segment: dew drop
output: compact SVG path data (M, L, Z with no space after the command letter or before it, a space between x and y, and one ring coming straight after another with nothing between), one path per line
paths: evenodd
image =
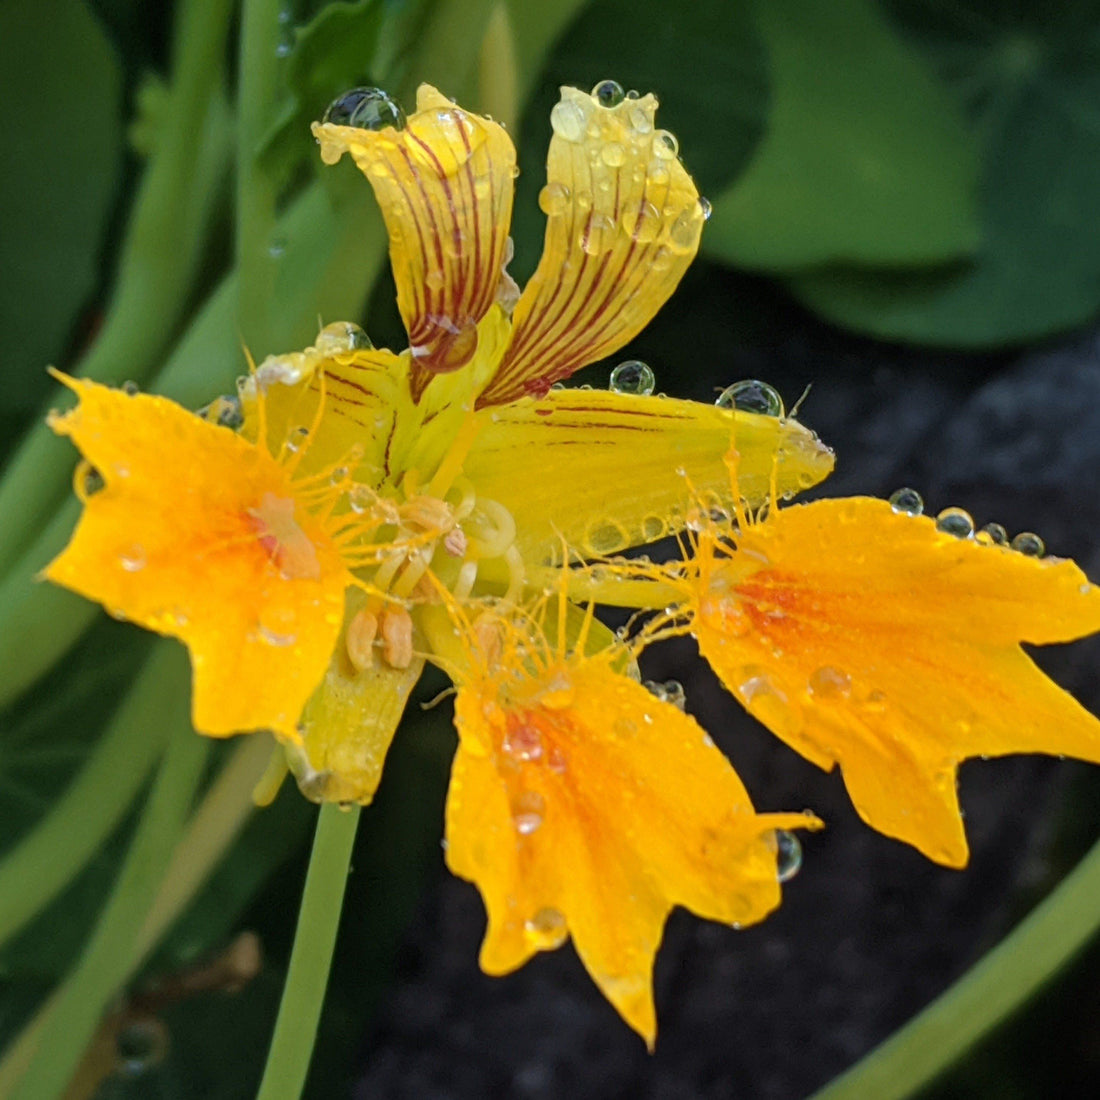
M317 351L326 356L332 356L358 350L370 350L373 345L364 329L354 322L341 321L325 325L318 334L314 346Z
M140 393L140 387L136 382L129 380L122 382L121 388L124 393L129 396L134 396Z
M719 407L775 417L783 417L785 411L782 399L776 390L767 383L757 380L750 379L737 382L726 388L714 403Z
M197 415L211 423L234 430L238 429L243 425L244 417L241 401L237 396L222 396L218 397L198 411Z
M85 496L90 496L102 490L105 486L105 481L99 470L89 464L84 464L81 470L82 481L81 486Z
M713 206L709 199L701 196L698 201L698 206L704 222L709 220L713 212Z
M124 571L131 572L138 572L144 568L147 562L145 550L140 544L133 544L119 555L119 563Z
M639 134L647 134L653 131L653 122L648 112L642 106L635 106L629 110L629 122L634 131Z
M542 824L545 810L545 801L541 794L535 791L523 791L512 802L513 823L518 833L524 836L528 836L535 832Z
M936 518L936 528L943 533L962 539L968 539L972 537L974 532L974 524L971 515L963 509L955 507L950 507L941 511Z
M640 395L651 395L655 387L655 376L653 370L645 363L639 360L627 360L617 365L610 374L610 390L617 393Z
M672 133L666 130L657 130L653 136L651 150L654 156L660 160L668 161L676 158L679 150L678 141Z
M587 123L587 114L575 100L561 100L552 108L550 118L552 128L555 134L564 140L573 143L578 143L583 140Z
M614 221L607 215L593 212L580 236L580 245L586 253L593 256L599 255L607 251L613 246L617 230Z
M777 828L769 839L769 845L775 851L777 864L776 874L779 883L785 883L791 880L798 872L802 865L802 847L797 835L787 830Z
M626 158L626 154L623 146L616 142L609 142L601 148L601 158L604 164L612 168L616 168L621 167L624 163Z
M1026 556L1040 558L1045 555L1045 543L1040 536L1032 532L1021 532L1014 537L1011 542L1012 549Z
M531 761L539 759L543 754L543 746L540 733L537 727L530 723L520 723L509 727L502 744L503 751L514 759L522 761Z
M889 503L894 513L909 516L920 516L923 511L924 503L920 494L914 489L906 487L897 490L889 498Z
M1002 525L997 523L989 523L980 529L975 536L978 542L984 545L990 545L1007 546L1009 542L1008 533Z
M168 1036L166 1028L160 1020L151 1017L133 1020L118 1030L116 1041L116 1061L118 1073L126 1077L139 1077L162 1062L168 1049Z
M602 108L614 108L620 105L626 97L624 90L620 84L613 80L602 80L592 90L591 95Z
M373 131L378 131L388 128L403 130L406 124L405 114L398 104L384 91L375 87L357 87L344 93L331 102L323 117L323 123L347 126Z
M561 215L567 208L570 196L570 191L568 187L560 182L552 181L542 188L538 197L539 205L543 212L549 216Z
M814 671L809 678L808 687L812 695L821 699L839 699L847 697L851 691L851 678L847 673L832 666L822 666Z
M664 682L650 681L644 681L643 686L652 694L661 701L669 703L681 711L685 711L686 701L686 694L682 684L676 680L669 680Z
M625 549L629 543L629 537L627 533L617 522L611 521L594 523L585 534L585 548L592 555L604 555L617 553Z
M525 923L524 930L530 943L541 950L551 950L561 945L567 937L567 923L563 914L554 907L542 907Z

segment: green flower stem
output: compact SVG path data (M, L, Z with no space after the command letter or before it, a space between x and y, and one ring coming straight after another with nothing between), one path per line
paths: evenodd
M75 370L104 382L143 381L173 336L202 257L207 226L225 175L229 142L229 120L220 96L231 0L190 0L182 5L174 39L179 49L174 59L165 124L140 187L119 262L118 279L104 325L91 349ZM66 488L71 454L43 424L35 425L9 463L0 486L0 571L7 571Z
M81 771L41 821L0 861L0 944L8 940L53 899L84 866L119 823L139 791L157 757L163 752L167 728L161 718L167 708L187 707L188 681L186 662L175 646L163 645L155 649Z
M80 960L63 985L37 1038L29 1065L12 1090L0 1092L14 1100L53 1100L63 1093L111 998L117 993L132 955L134 941L164 876L165 867L180 836L208 754L209 742L195 735L178 707L166 718L172 727L171 739L114 888Z
M118 989L128 983L166 931L181 913L237 836L253 809L251 793L270 757L271 741L264 735L253 735L244 739L206 793L173 854L156 897L135 939L127 961L117 977ZM6 1097L27 1068L67 986L63 986L45 1002L7 1050L0 1065L0 1096Z
M813 1100L902 1100L929 1083L1029 998L1092 939L1100 925L1100 845L1099 841L1067 878L999 944L917 1016L867 1056L813 1096Z
M237 198L237 224L236 253L238 276L238 322L245 342L257 357L276 349L269 344L268 318L272 305L278 251L284 246L273 241L272 231L275 223L276 186L273 177L259 162L259 150L278 87L279 58L276 52L280 37L279 12L283 0L243 0L239 58L238 128L236 159Z
M256 1100L299 1100L306 1079L328 980L360 808L356 806L348 810L326 803L320 811L288 972L271 1046Z

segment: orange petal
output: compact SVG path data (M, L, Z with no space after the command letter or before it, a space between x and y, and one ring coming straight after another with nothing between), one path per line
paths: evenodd
M603 993L626 1020L652 1046L656 1031L651 975L666 916L678 903L704 917L744 925L762 919L780 900L771 830L817 824L803 815L757 815L733 769L693 719L612 668L608 650L596 657L554 660L537 676L507 675L507 658L459 688L455 716L460 738L447 805L448 866L478 886L488 911L488 926L479 961L492 975L512 971L538 950L555 948L571 934L579 956Z
M931 519L895 514L885 501L854 497L780 509L733 536L735 550L715 528L700 534L691 601L692 627L701 651L726 685L759 720L795 749L826 770L839 762L854 805L867 824L950 866L963 866L969 854L956 796L956 765L966 758L1024 752L1063 754L1100 763L1100 722L1036 668L1018 644L1066 641L1100 630L1100 592L1071 561L1033 557L940 533Z
M69 436L104 479L104 487L86 498L84 511L68 547L43 571L46 577L104 605L113 614L183 641L190 649L194 673L193 720L198 731L216 736L268 727L287 740L297 740L296 728L303 706L323 676L341 626L347 572L317 519L298 505L286 472L266 451L160 397L127 394L91 382L65 378L81 400L76 409L50 421L56 432Z
M471 360L478 346L477 324L495 302L502 283L514 191L515 149L501 125L461 109L426 83L417 92L417 109L401 131L390 127L377 131L326 123L313 125L325 163L335 163L347 150L373 187L389 232L391 261L398 291L398 305L408 332L413 357L412 388L417 398L434 373L455 370Z
M554 129L547 164L548 182L540 200L548 219L542 260L515 307L515 334L498 372L478 401L481 406L507 403L526 393L544 394L555 381L620 348L644 328L675 289L697 251L705 215L697 189L676 156L674 137L655 128L656 97L628 98L616 107L602 107L592 95L565 86L550 118Z

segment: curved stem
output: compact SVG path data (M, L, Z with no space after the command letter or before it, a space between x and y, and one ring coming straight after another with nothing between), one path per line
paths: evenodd
M926 1085L1021 1005L1089 942L1100 926L1100 842L1096 844L1068 877L1010 934L922 1012L848 1071L814 1094L811 1100L902 1100Z
M228 141L228 118L221 100L221 80L232 0L189 0L182 6L174 40L177 44L165 126L140 186L119 262L118 277L102 332L75 370L102 381L143 380L172 337L186 302L205 242L204 230L223 179ZM0 570L8 569L66 489L71 463L68 450L57 442L45 424L35 424L10 461L0 485Z
M276 194L274 181L258 162L258 151L277 87L280 0L244 0L239 55L238 126L236 166L237 176L237 227L236 254L239 279L238 322L246 344L258 355L270 350L267 318L272 304L277 254L281 247L272 240Z
M325 803L320 812L289 968L271 1046L257 1100L299 1100L305 1083L327 985L360 807L345 808Z
M12 1091L4 1093L13 1100L51 1100L62 1095L104 1010L123 979L136 934L142 925L181 831L207 757L210 742L195 735L186 721L179 718L114 889L76 968L66 980L39 1035L31 1061Z
M154 651L83 768L46 815L0 863L0 943L4 943L40 911L80 872L126 813L164 745L167 730L161 716L178 696L178 706L186 707L187 673L185 661L175 647L164 645Z

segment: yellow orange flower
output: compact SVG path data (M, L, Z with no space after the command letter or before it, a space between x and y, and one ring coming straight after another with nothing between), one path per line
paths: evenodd
M866 823L948 866L965 866L968 852L956 791L956 768L963 759L1029 752L1060 754L1100 763L1100 722L1037 668L1020 646L1073 640L1100 630L1100 592L1072 561L1029 555L996 542L952 535L924 516L897 510L885 501L860 497L753 511L741 505L728 520L697 507L689 559L666 570L642 569L679 592L668 611L647 626L652 636L689 630L723 683L755 717L800 754L828 771L838 763L855 807Z
M817 483L832 469L832 452L791 417L632 392L554 389L553 383L629 342L671 294L697 249L706 211L668 133L655 128L655 98L561 92L541 204L548 217L543 259L522 293L507 274L515 153L505 130L423 86L408 120L377 90L359 89L340 99L314 131L326 163L349 153L372 184L385 220L408 350L375 350L354 323L326 325L310 348L265 359L229 397L194 415L165 400L67 379L80 404L50 422L85 455L77 485L85 510L72 540L45 576L189 647L194 668L194 726L207 735L273 729L302 791L312 800L370 803L405 704L428 660L454 677L459 744L447 806L448 864L479 887L490 915L481 964L499 974L569 937L603 993L649 1044L656 1034L650 974L665 918L675 904L728 924L758 921L779 902L776 831L819 823L803 814L757 815L741 782L692 717L639 684L633 657L650 641L690 630L729 688L765 723L823 767L840 763L859 810L871 824L952 865L966 859L954 792L954 767L965 755L1033 749L1097 758L1097 723L1033 669L1016 642L1067 639L1100 627L1099 599L1076 568L955 541L877 501L855 500L779 510L775 503ZM625 643L592 618L593 601L657 612ZM613 556L671 533L693 552L685 562L665 567ZM725 456L736 439L737 478Z

